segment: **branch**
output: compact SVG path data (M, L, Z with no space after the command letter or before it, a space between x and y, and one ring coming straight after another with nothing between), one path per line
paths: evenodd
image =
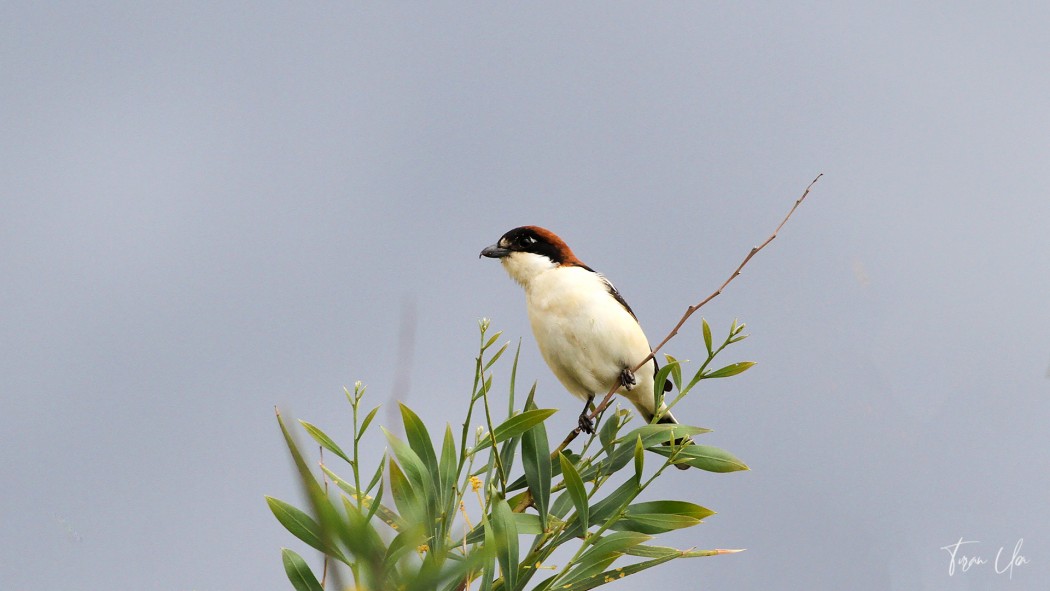
M663 340L642 360L631 371L636 372L644 365L654 358L657 352L675 336L692 314L719 295L734 279L740 275L742 270L752 258L774 240L795 211L800 206L816 183L823 176L822 172L811 182L770 236L758 246L753 247L743 260L724 283L720 287L697 304L689 306L679 321ZM614 384L597 407L588 415L592 419L596 418L610 405L615 392L620 388L619 384ZM555 450L555 454L559 453L572 441L578 436L581 431L577 426Z

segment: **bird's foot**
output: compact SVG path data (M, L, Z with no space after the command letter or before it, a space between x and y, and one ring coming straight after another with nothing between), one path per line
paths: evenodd
M587 416L588 414L586 410L579 415L578 422L578 428L583 432L589 435L594 434L594 421Z
M624 368L620 375L620 381L623 387L630 391L637 383L636 379L633 373L630 369Z

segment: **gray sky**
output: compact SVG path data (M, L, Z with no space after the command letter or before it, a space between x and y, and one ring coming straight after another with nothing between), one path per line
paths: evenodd
M1049 9L1042 3L932 5L795 3L789 8L754 3L457 5L192 3L163 8L114 3L5 3L0 9L0 422L5 444L0 452L0 585L5 589L288 589L278 548L303 548L270 515L262 496L298 497L272 412L275 404L345 440L350 422L342 387L362 379L373 403L388 402L396 374L404 372L405 399L436 428L458 420L471 384L477 318L489 316L509 341L523 338L520 378L538 381L541 406L573 408L552 418L556 431L572 427L577 409L543 364L529 331L520 289L478 251L515 225L540 224L561 234L582 259L614 280L655 342L767 235L816 173L826 174L784 232L704 314L720 333L738 316L753 334L725 359L760 361L747 375L706 386L675 410L680 419L715 429L706 442L732 450L753 468L739 474L675 473L656 496L689 499L719 511L703 525L662 539L679 547L747 547L745 554L675 563L609 589L671 584L706 589L1036 589L1050 578L1050 461L1045 451L1050 420L1050 237ZM962 538L989 563L949 577L947 546ZM699 359L703 342L694 322L666 350L679 358ZM413 310L417 320L412 363L397 362L400 319ZM1028 563L1002 575L992 568L999 547L1003 566L1019 539ZM377 455L383 444L376 432L367 449Z

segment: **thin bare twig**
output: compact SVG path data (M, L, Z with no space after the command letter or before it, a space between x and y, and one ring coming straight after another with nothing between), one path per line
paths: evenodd
M737 277L748 262L759 252L775 239L780 231L808 195L817 181L823 176L822 172L808 185L803 193L795 202L791 209L769 237L759 245L752 248L743 260L724 283L720 287L697 304L689 306L679 321L663 340L642 360L631 371L636 372L659 352L663 346L673 338L693 313L722 293L725 288ZM620 387L618 383L612 386L599 405L590 413L589 418L595 419L610 405L615 393ZM565 449L567 445L577 437L581 431L578 427L572 431L555 450L555 455Z

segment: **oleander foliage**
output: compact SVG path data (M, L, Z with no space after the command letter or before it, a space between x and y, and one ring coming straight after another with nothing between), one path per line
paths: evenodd
M344 477L323 462L316 474L280 414L277 419L298 471L308 505L304 510L272 497L266 499L277 520L297 538L325 556L319 577L301 556L289 548L281 551L286 573L297 591L316 591L323 588L420 591L472 589L499 591L564 589L582 591L679 559L722 554L732 550L683 550L652 544L655 535L696 525L714 512L686 500L635 501L674 464L685 464L705 471L722 473L749 469L729 452L694 441L709 429L684 425L629 425L633 413L611 407L593 434L574 452L564 442L551 451L546 422L557 410L536 407L534 387L516 408L515 379L518 359L515 353L503 415L495 407L505 399L494 391L492 369L510 345L495 346L502 333L488 336L489 321L480 321L480 347L472 392L465 398L466 417L458 434L447 424L436 442L422 419L406 405L400 405L404 439L384 429L389 449L380 460L367 463L359 454L360 443L373 424L379 407L364 411L365 388L359 383L346 393L353 413L353 437L346 451L317 426L302 420L300 424L321 449L350 466ZM753 362L738 362L713 370L708 367L726 347L745 338L744 325L734 321L724 342L715 349L708 322L701 323L708 357L688 382L684 381L682 363L670 356L657 375L657 393L671 379L677 395L666 402L671 408L703 380L729 377L747 370ZM558 566L547 564L560 547ZM695 470L686 477L701 478Z

